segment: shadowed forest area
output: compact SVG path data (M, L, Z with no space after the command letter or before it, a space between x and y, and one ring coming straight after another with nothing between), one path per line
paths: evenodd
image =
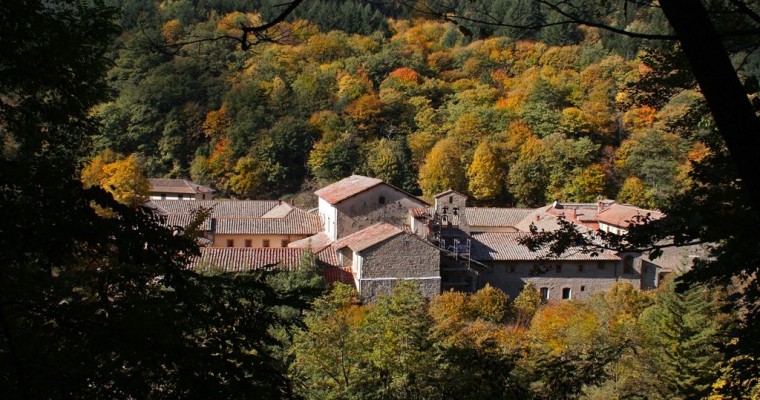
M283 5L273 1L213 0L134 1L6 0L0 3L0 139L0 397L12 399L63 398L280 398L735 399L760 397L757 272L760 261L757 206L745 188L747 170L725 146L729 133L714 122L715 109L702 94L681 46L657 3L572 1L573 14L546 1L419 2L305 1L264 34L253 32L251 42L239 40L245 29L278 18ZM686 275L649 293L621 284L587 302L544 303L530 286L513 300L489 286L471 295L449 292L427 302L409 283L372 305L362 305L346 286L325 287L317 260L306 250L298 270L228 274L186 269L188 259L198 254L196 239L203 214L184 230L164 227L140 201L145 177L186 177L218 189L223 197L269 199L306 193L355 172L376 177L423 197L450 188L465 192L480 204L539 206L552 201L587 202L603 197L664 211L668 217L631 229L629 237L605 237L607 247L650 248L653 243L710 244L710 258L698 261ZM757 3L732 0L700 3L707 7L752 106L758 104ZM539 245L569 237L574 246L582 239L570 230L539 237ZM624 35L583 19L623 24L640 35ZM113 165L108 179L97 174L98 165Z

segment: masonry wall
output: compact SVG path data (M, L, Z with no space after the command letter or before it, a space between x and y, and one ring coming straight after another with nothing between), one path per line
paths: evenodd
M233 247L245 247L245 240L251 240L252 244L250 247L264 247L264 240L269 240L269 246L274 248L287 247L287 243L302 239L307 237L310 235L284 235L268 234L264 235L246 234L214 234L212 247L227 247L227 240L233 240ZM288 242L283 246L283 241Z
M341 202L333 206L337 209L337 224L338 232L337 237L341 238L380 222L385 222L399 227L408 226L409 222L409 209L426 207L426 204L419 200L384 184L380 184ZM381 196L384 198L385 204L380 203Z
M608 291L616 281L627 281L637 288L650 288L650 284L642 285L641 262L640 257L634 264L634 273L628 274L623 273L622 262L608 261L553 261L542 264L538 261L507 261L487 262L490 268L479 273L478 286L482 287L489 284L500 289L513 298L519 294L523 287L530 281L538 290L545 288L549 289L549 300L561 300L563 289L570 288L571 299L588 299L596 293ZM646 283L650 275L646 273L643 279ZM561 265L559 273L556 269L556 265ZM536 270L543 273L536 274Z
M441 289L440 266L440 253L436 248L411 235L405 234L400 234L365 250L360 253L363 259L360 278L361 294L364 299L372 299L382 293L388 293L398 278L415 280L419 283L424 295L430 297L440 294Z
M362 301L369 303L377 301L380 296L390 294L395 286L401 281L398 279L385 279L381 280L363 280L361 283L361 295ZM426 298L430 299L441 294L441 281L439 277L435 279L415 279L415 281L418 285L421 293Z

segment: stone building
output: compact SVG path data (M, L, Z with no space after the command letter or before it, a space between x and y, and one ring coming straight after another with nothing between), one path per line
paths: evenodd
M331 240L336 240L380 222L384 222L397 226L408 226L409 210L428 206L425 202L402 190L386 183L379 179L357 175L353 175L314 192L318 199L318 212L323 224L325 232Z
M418 283L422 294L430 299L441 293L440 256L439 249L422 239L402 229L387 223L379 223L347 236L334 243L332 247L337 253L342 267L351 269L357 290L364 301L374 301L379 295L389 293L399 280L412 280Z

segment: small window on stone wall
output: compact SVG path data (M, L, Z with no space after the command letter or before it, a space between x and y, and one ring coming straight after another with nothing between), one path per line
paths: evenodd
M245 247L252 247L252 240L250 239L246 239L245 242Z
M583 292L585 291L586 287L587 286L583 285L580 287L580 291Z
M583 272L584 270L584 265L582 264L578 264L578 272Z
M386 200L385 196L379 196L379 197L378 201L380 205L386 204Z
M549 293L550 295L549 288L547 287L544 287L540 288L540 294L542 299L545 300L549 300Z
M234 245L234 240L232 239L227 239L226 242L226 247L233 247Z
M449 196L449 202L450 204L453 203L453 196Z
M569 288L563 288L562 291L562 298L563 300L567 300L571 299L571 289Z
M268 248L269 246L270 248L270 240L266 239L263 239L262 242L262 247Z
M633 256L627 255L629 256L625 256L624 260L623 271L624 274L632 274L635 272L634 267L634 260Z

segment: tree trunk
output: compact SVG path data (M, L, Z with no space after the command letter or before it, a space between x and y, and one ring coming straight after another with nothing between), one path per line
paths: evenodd
M720 133L724 139L736 167L737 173L754 209L760 212L760 120L757 116L732 65L728 54L701 1L697 0L660 0L660 5L665 15L679 39L692 71L709 106Z

